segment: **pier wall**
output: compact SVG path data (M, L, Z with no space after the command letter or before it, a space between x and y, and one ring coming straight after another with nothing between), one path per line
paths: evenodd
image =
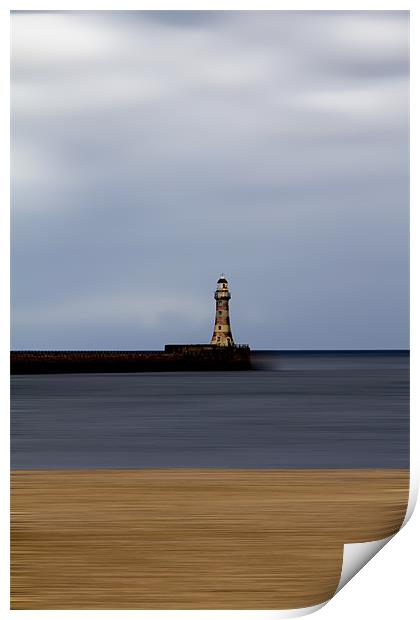
M208 345L167 345L164 351L11 351L11 374L71 373L108 372L143 372L213 370L246 370L251 368L250 350L248 346L236 347L219 347Z

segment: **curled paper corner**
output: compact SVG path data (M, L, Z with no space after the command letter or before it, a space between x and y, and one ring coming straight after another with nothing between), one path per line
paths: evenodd
M336 590L334 596L374 557L409 521L414 511L418 495L418 481L417 476L411 474L410 479L409 495L405 517L399 531L386 538L380 540L360 543L344 544L342 567L340 580Z
M344 544L342 567L340 580L335 593L336 595L366 564L394 537L395 533L390 536L380 540L360 543Z

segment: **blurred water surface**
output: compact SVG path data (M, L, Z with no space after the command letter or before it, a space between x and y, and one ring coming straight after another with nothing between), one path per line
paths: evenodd
M257 352L253 359L258 370L246 372L200 372L104 374L18 375L11 377L12 469L154 468L158 467L285 468L404 468L409 466L409 355L404 353L301 353Z

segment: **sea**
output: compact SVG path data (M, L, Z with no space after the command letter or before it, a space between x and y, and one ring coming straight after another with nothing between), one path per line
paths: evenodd
M286 468L409 468L409 353L405 351L298 352L258 351L253 353L253 371L15 375L11 376L11 466L13 470L74 469L201 468L271 469Z

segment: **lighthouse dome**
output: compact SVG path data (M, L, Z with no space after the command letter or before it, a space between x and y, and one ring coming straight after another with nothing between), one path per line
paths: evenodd
M219 284L220 283L226 283L227 285L227 281L226 278L222 277L220 278L219 279L217 283Z

